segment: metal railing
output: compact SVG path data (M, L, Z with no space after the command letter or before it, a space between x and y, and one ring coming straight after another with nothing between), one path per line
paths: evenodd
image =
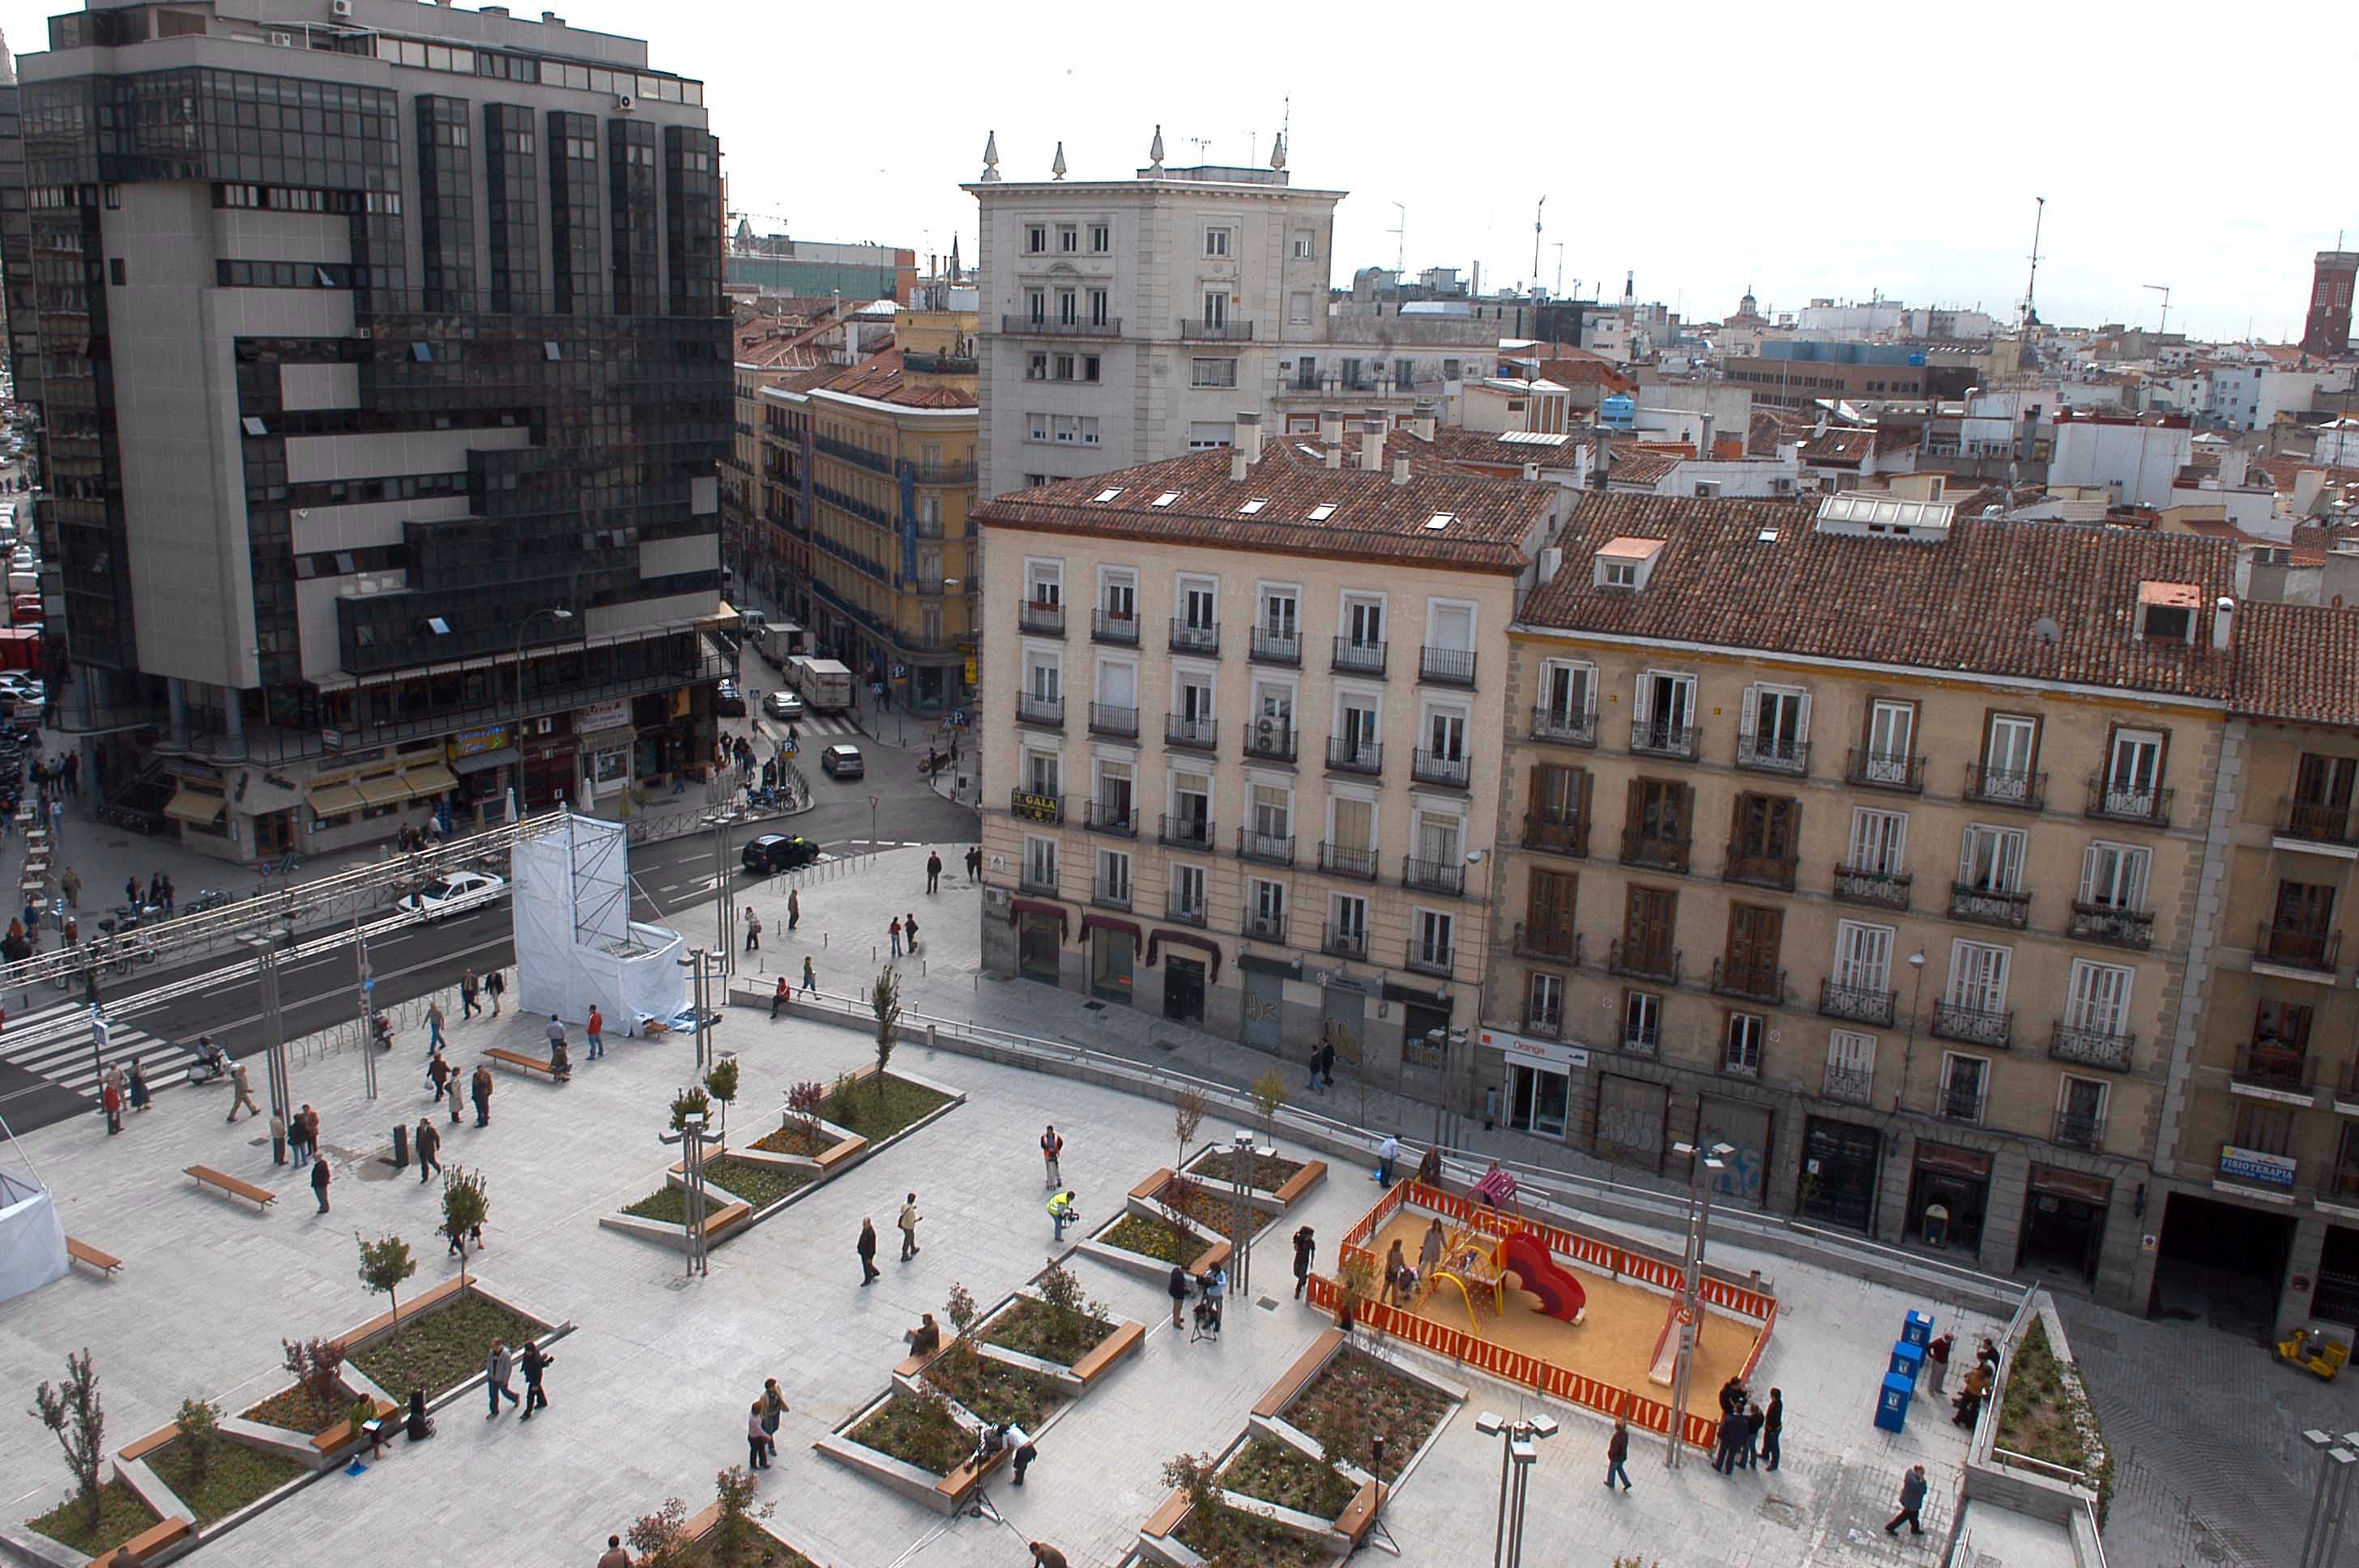
M1218 623L1198 626L1176 617L1169 620L1169 647L1171 652L1207 656L1217 656L1220 644L1220 629Z
M1909 907L1912 875L1840 865L1833 870L1832 896L1835 899L1903 913Z
M1989 1010L1938 1000L1928 1031L1936 1037L1997 1050L2011 1049L2014 1012L2010 1010Z
M1214 827L1209 817L1191 815L1172 816L1166 814L1158 816L1158 841L1165 845L1206 849L1212 848L1214 838Z
M2122 784L2099 774L2089 776L2085 816L2094 819L2162 827L2169 823L2175 792L2150 784Z
M1921 795L1924 786L1923 776L1927 758L1856 747L1848 753L1845 780L1855 785Z
M2105 1118L2101 1114L2082 1113L2059 1108L2054 1114L2051 1141L2066 1146L2094 1152L2103 1151Z
M1177 890L1168 890L1167 894L1166 917L1171 920L1201 927L1207 924L1206 906L1201 899L1191 899Z
M1299 633L1278 632L1257 625L1252 629L1249 645L1250 661L1286 665L1299 665L1301 654L1301 640Z
M1093 880L1092 902L1096 904L1124 911L1132 909L1132 884L1126 877L1114 881L1101 874Z
M2308 1098L2315 1096L2317 1063L2303 1051L2248 1044L2240 1044L2231 1074L2232 1085L2272 1094L2294 1095Z
M1295 838L1289 835L1282 836L1259 833L1241 827L1237 831L1236 853L1239 859L1271 864L1292 865L1295 859Z
M1327 955L1365 960L1367 954L1367 935L1364 927L1340 927L1331 923L1323 926L1322 951Z
M1808 773L1809 742L1784 736L1740 732L1734 761L1739 768L1799 775Z
M1127 837L1136 837L1139 814L1134 809L1127 809L1124 803L1092 799L1087 807L1086 826L1092 831Z
M1243 751L1249 756L1290 762L1296 760L1296 736L1292 727L1268 719L1249 721L1245 730Z
M1140 731L1137 708L1092 701L1088 708L1088 729L1092 733L1118 738L1136 739Z
M2066 932L2071 938L2142 950L2151 946L2156 915L2116 906L2074 901Z
M1535 741L1594 747L1597 738L1597 715L1593 708L1581 711L1553 709L1545 707L1533 709L1527 738Z
M1255 322L1233 319L1212 323L1198 318L1179 318L1177 325L1177 335L1183 341L1248 342L1255 340Z
M1897 993L1891 989L1840 984L1831 978L1822 979L1818 1011L1824 1016L1888 1027L1896 1019Z
M1448 944L1421 941L1412 937L1406 944L1404 967L1418 972L1446 977L1452 974L1453 948Z
M1025 634L1061 637L1066 633L1066 611L1062 602L1027 600L1019 603L1019 628Z
M1523 842L1525 847L1575 858L1586 858L1589 852L1589 822L1585 816L1564 816L1545 813L1527 813L1525 818Z
M1969 763L1966 768L1965 798L1978 803L2014 806L2033 811L2044 810L2047 773L1993 767L1983 763Z
M1694 727L1641 719L1633 722L1629 748L1633 752L1690 761L1696 760L1697 732Z
M1514 927L1513 950L1519 956L1562 961L1578 968L1582 961L1583 939L1569 915L1531 922L1517 922Z
M1650 867L1684 872L1689 869L1691 843L1687 835L1673 836L1649 831L1642 827L1631 826L1624 828L1620 859L1625 865Z
M1318 848L1318 868L1332 874L1353 877L1370 881L1377 880L1379 870L1379 852L1375 849L1336 845L1322 841Z
M1093 641L1117 645L1136 646L1139 641L1139 622L1136 614L1123 614L1101 609L1093 611L1092 632Z
M1978 1076L1971 1081L1954 1079L1940 1086L1934 1108L1937 1116L1945 1120L1979 1125L1984 1119L1988 1089L1986 1081Z
M2255 960L2326 975L2335 974L2339 964L2340 931L2329 932L2265 924L2260 926L2254 952Z
M1387 645L1384 641L1360 642L1341 634L1332 639L1332 667L1334 672L1383 677L1386 672Z
M1782 1004L1788 996L1787 971L1769 964L1740 963L1722 958L1713 960L1709 985L1714 994L1777 1005Z
M2353 815L2350 803L2340 804L2297 797L2281 797L2277 828L2279 836L2317 843L2348 847L2359 843L2359 833L2354 833L2352 824Z
M1060 697L1051 697L1021 692L1016 695L1015 718L1018 723L1061 728L1064 721L1064 700Z
M1950 904L1951 918L2020 929L2027 927L2032 894L2028 891L1978 888L1965 882L1952 882Z
M1830 1063L1825 1066L1821 1092L1822 1098L1856 1105L1865 1105L1871 1102L1874 1077L1873 1069L1843 1066Z
M1117 338L1121 336L1122 322L1120 318L1111 318L1102 322L1079 319L1068 320L1032 317L1027 314L1002 314L1001 319L1002 335L1061 337Z
M2054 1027L2049 1054L2053 1059L2104 1070L2127 1073L2134 1070L2135 1033L2115 1033L2069 1025L2060 1020Z
M1466 757L1418 750L1412 753L1412 776L1417 782L1454 789L1468 789L1471 784L1471 764Z
M1723 881L1792 892L1796 885L1798 860L1797 855L1776 855L1750 850L1732 842L1726 848L1722 875Z
M1680 982L1683 954L1681 949L1664 944L1630 944L1621 937L1610 940L1606 965L1609 974L1656 979L1674 986Z
M1425 860L1408 856L1403 862L1402 885L1406 888L1458 896L1463 895L1466 867L1462 862Z
M1180 714L1167 714L1166 745L1209 751L1216 748L1217 719L1209 717L1192 719Z
M1421 683L1472 687L1476 684L1477 654L1473 651L1428 646L1421 648L1419 677Z
M1245 935L1257 939L1282 943L1286 941L1288 926L1288 911L1271 912L1247 906L1241 916L1241 929Z
M1374 775L1381 774L1383 750L1381 742L1358 741L1343 736L1331 736L1327 748L1327 766L1331 771Z

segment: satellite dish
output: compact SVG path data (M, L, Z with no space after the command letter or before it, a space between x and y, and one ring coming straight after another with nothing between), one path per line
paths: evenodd
M2060 628L2056 621L2050 617L2043 616L2035 621L2032 630L2035 637L2040 643L2052 645L2060 642Z

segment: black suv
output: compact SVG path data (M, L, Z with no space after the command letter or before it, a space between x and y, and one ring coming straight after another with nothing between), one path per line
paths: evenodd
M771 834L756 838L742 847L741 859L744 869L754 875L766 876L810 865L819 858L820 847L804 837Z

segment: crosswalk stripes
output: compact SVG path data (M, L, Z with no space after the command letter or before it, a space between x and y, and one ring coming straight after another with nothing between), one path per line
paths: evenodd
M95 1102L98 1097L103 1058L94 1050L87 1010L82 1003L70 1002L41 1008L30 1014L10 1019L0 1035L0 1060ZM134 1056L141 1061L143 1076L152 1091L183 1081L195 1054L177 1042L165 1040L126 1024L111 1022L103 1059L103 1068L123 1067L126 1072Z
M860 739L864 734L848 715L813 715L793 722L799 737L806 741L812 736ZM762 735L773 741L782 741L787 734L788 722L765 717L756 722Z

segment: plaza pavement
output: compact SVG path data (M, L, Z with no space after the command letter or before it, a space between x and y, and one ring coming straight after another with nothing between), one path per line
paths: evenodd
M443 1408L432 1443L397 1445L359 1478L332 1474L192 1557L198 1564L397 1557L413 1564L591 1564L608 1533L669 1496L708 1501L714 1471L742 1459L745 1408L770 1375L788 1394L779 1466L761 1481L782 1531L833 1568L1023 1563L1025 1537L1056 1541L1078 1565L1117 1563L1164 1493L1157 1471L1175 1453L1220 1449L1244 1428L1247 1409L1325 1325L1284 1297L1283 1227L1263 1254L1256 1300L1234 1303L1223 1342L1194 1345L1169 1331L1158 1289L1084 1259L1075 1266L1090 1292L1151 1329L1144 1351L1052 1428L1027 1487L991 1492L1006 1520L944 1520L810 1452L808 1444L884 1389L905 1330L962 1281L987 1303L1033 1274L1050 1254L1036 1138L1049 1119L1068 1136L1065 1171L1093 1223L1172 1151L1169 1109L1160 1102L954 1054L904 1044L895 1063L968 1093L964 1106L713 1252L710 1278L686 1283L679 1254L595 1225L657 1185L669 1153L655 1141L671 1092L691 1076L688 1044L615 1041L563 1088L501 1074L489 1130L445 1129L444 1162L480 1165L491 1182L489 1246L474 1265L493 1289L578 1328L558 1345L543 1421L484 1420L472 1394ZM223 1126L226 1090L177 1087L117 1139L86 1118L27 1136L20 1149L57 1193L69 1230L127 1260L112 1281L76 1274L0 1307L0 1379L20 1407L78 1345L96 1352L114 1446L164 1422L186 1395L205 1393L233 1411L280 1387L279 1338L340 1332L382 1308L356 1281L353 1232L401 1231L420 1257L414 1292L450 1274L436 1238L437 1189L375 1162L397 1118L413 1123L427 1105L418 1044L381 1064L384 1098L365 1103L352 1052L298 1069L294 1093L321 1110L335 1210L320 1217L296 1173L273 1170L255 1125ZM1870 1425L1875 1387L1904 1309L1929 1305L1964 1341L1996 1326L1934 1300L1722 1245L1715 1264L1763 1268L1785 1305L1757 1383L1787 1391L1787 1463L1781 1473L1718 1477L1699 1455L1669 1474L1652 1438L1633 1447L1634 1494L1602 1490L1603 1423L1569 1411L1534 1474L1527 1562L1605 1567L1618 1552L1683 1568L1811 1563L1931 1563L1949 1525L1965 1438L1928 1405L1897 1437ZM1498 1451L1473 1429L1477 1410L1523 1408L1516 1392L1476 1378L1471 1405L1455 1415L1387 1511L1405 1563L1474 1562L1494 1524ZM860 1031L734 1009L718 1036L745 1069L732 1127L746 1137L766 1129L791 1081L829 1078L873 1055ZM976 893L964 890L919 904L929 946L912 992L961 989L1034 1030L1065 1027L1061 996L972 982ZM802 931L840 959L904 886L922 886L919 849L810 881ZM27 1416L0 1420L0 1494L13 1519L41 1510L66 1489L51 1437ZM1376 1193L1364 1170L1341 1164L1299 1210L1323 1238L1321 1259ZM179 1169L199 1161L277 1188L283 1199L270 1216L194 1189ZM1934 1478L1921 1541L1881 1535L1902 1472L1922 1460ZM455 1061L495 1043L538 1052L541 1022L512 1014L452 1029ZM891 1215L910 1188L926 1216L918 1260L892 1261ZM852 1243L864 1214L885 1233L882 1281L862 1291ZM772 964L792 957L768 900L760 894Z

